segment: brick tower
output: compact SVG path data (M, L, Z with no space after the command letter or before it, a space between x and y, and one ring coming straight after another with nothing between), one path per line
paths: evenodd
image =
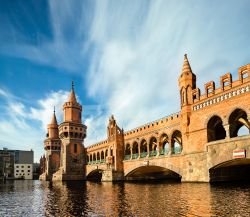
M82 124L82 106L77 102L74 90L74 85L72 81L72 86L70 95L68 101L64 103L63 107L64 113L64 118L63 122L59 126L59 136L62 142L61 149L61 155L60 170L53 175L53 180L85 180L85 159L83 141L86 136L86 126Z
M188 60L187 55L186 53L184 56L184 61L181 74L178 81L179 81L179 85L181 104L181 130L182 134L183 150L185 153L187 147L185 147L185 144L188 144L187 140L189 135L189 130L190 118L192 110L191 106L193 103L193 97L197 96L195 92L195 91L199 91L196 87L196 75L193 73Z
M59 169L60 163L60 158L61 142L59 138L58 127L57 121L55 113L55 108L54 111L51 121L51 122L47 127L48 132L47 135L47 139L44 140L44 147L46 154L44 166L45 166L44 171L45 172L41 175L40 179L45 180L51 180L52 178L53 173L54 173Z
M114 181L123 180L123 173L124 175L123 169L124 149L124 137L123 130L119 128L113 115L109 118L109 123L107 129L107 133L109 148L108 156L106 158L107 169L103 171L102 181Z

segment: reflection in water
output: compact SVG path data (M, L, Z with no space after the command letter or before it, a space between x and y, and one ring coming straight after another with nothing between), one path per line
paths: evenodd
M7 181L5 184L0 182L0 216L162 216L249 216L250 210L249 204L250 198L250 183L222 183L218 184L198 183L169 183L165 182L143 183L134 183L128 182L123 183L77 182L57 182L53 183L45 182L22 180L16 181Z

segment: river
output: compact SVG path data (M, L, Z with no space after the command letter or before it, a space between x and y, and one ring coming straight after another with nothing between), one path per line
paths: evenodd
M183 216L231 216L235 216L246 217L250 216L250 183L222 183L218 184L200 183L171 183L167 182L135 183L126 182L114 183L88 182L57 182L53 183L28 180L17 180L13 181L0 182L0 216L84 216L140 216L144 217L151 216L155 217L174 216L172 217Z

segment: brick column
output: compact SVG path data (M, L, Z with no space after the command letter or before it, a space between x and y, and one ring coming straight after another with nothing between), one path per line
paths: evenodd
M226 132L226 138L230 138L230 133L229 124L227 124L223 126Z
M169 150L168 155L171 155L173 151L173 145L174 143L172 139L170 139L169 144Z
M140 148L140 144L138 142L138 160L140 157L140 152L141 152Z
M160 140L157 144L157 156L160 156L161 148L161 144Z
M149 157L149 143L147 143L147 157Z

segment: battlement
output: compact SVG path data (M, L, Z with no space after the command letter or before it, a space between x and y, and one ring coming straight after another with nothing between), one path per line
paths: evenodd
M125 131L124 134L126 140L129 137L133 137L137 135L135 134L140 134L144 132L142 131L151 131L155 129L157 129L163 125L165 126L167 122L170 126L173 122L175 122L179 120L179 112L177 112L172 114L161 118L151 122L145 124L128 131Z
M215 82L213 81L207 82L204 86L205 92L202 96L200 93L200 89L198 88L192 90L193 102L193 110L195 111L210 105L238 95L249 91L249 85L247 85L250 81L250 64L246 64L248 65L243 66L238 69L238 80L234 81L232 79L232 74L228 72L220 77L220 85L217 89L215 86Z
M106 145L107 143L108 145L108 140L105 140L98 142L87 147L87 150L90 151L105 147Z

